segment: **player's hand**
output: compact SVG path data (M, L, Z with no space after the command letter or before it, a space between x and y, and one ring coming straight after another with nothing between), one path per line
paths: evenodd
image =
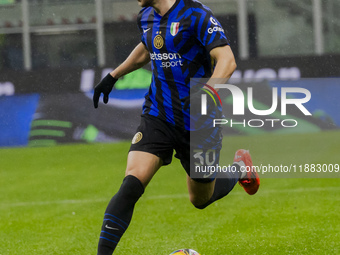
M189 109L190 109L190 113L195 115L201 113L201 98L203 94L205 94L207 93L203 90L198 90L190 96L188 96L182 99L183 104L183 108L185 111ZM208 110L212 110L215 106L215 104L213 100L210 96L207 96L207 102Z
M103 100L104 103L107 104L109 96L110 91L111 92L114 85L117 81L118 79L115 78L110 75L110 73L104 77L96 86L94 90L93 101L95 109L96 108L98 108L98 103L101 93L104 95Z
M192 127L199 129L204 127L208 127L212 123L214 118L221 118L222 114L222 109L217 106L214 99L211 98L211 96L207 95L207 110L208 114L206 115L202 115L201 112L201 96L207 93L203 90L199 90L195 92L190 96L188 96L182 99L183 104L183 108L186 112L189 108L190 119Z

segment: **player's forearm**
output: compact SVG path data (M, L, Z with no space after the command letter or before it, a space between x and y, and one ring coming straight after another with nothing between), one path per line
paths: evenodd
M236 62L232 59L219 59L215 67L214 71L211 77L211 79L218 78L222 80L225 80L225 82L229 79L235 70L236 68Z
M139 43L123 63L110 73L113 77L118 79L119 78L142 67L150 61L150 58L149 53L146 49L144 45L141 43Z
M209 85L214 87L217 81L219 84L223 84L227 82L232 75L236 68L237 67L234 56L229 46L224 46L226 47L221 47L217 49L212 50L211 55L215 60L216 61L216 65L213 73L210 80L206 83Z

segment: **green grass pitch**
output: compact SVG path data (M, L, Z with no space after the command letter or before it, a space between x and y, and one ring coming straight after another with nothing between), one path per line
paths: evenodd
M340 178L327 179L323 178L290 178L262 179L259 192L253 196L247 195L239 185L226 197L203 210L195 209L189 202L186 188L185 173L175 158L172 165L160 169L137 204L131 225L116 249L115 255L133 255L160 254L167 255L178 248L191 248L205 255L256 254L340 254ZM96 254L96 248L104 211L109 200L119 187L124 175L127 154L129 143L114 144L71 145L41 148L26 148L0 149L0 255L72 254L77 255ZM287 164L324 163L333 164L340 163L340 131L309 134L245 136L225 137L222 157L231 162L235 151L239 148L249 148L255 163Z

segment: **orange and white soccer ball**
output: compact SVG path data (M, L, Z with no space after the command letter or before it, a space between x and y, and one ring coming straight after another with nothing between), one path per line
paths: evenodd
M170 255L200 255L199 253L191 249L179 249L181 250L177 250L171 253Z

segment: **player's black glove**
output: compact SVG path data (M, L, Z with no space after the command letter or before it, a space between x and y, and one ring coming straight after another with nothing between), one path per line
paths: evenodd
M115 78L110 75L110 73L104 77L96 86L94 90L93 101L95 109L96 108L98 108L98 103L100 96L100 95L102 92L104 96L103 99L103 101L106 105L108 101L109 93L111 92L114 85L117 81L118 79Z

